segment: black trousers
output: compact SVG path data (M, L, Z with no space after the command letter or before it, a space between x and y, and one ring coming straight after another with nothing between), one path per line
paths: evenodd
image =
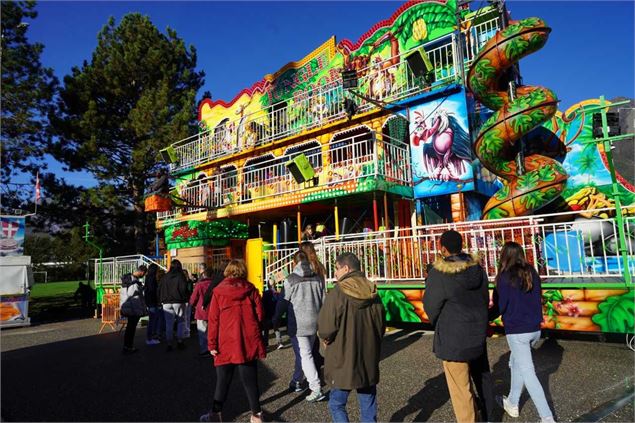
M483 422L491 421L493 412L495 405L495 400L493 390L493 380L491 371L489 365L487 353L487 346L485 345L483 352L479 357L469 362L470 375L478 395L477 404Z
M240 378L246 393L251 411L255 414L261 412L259 397L259 392L257 376L257 360L241 364L229 364L216 367L216 372L217 378L213 404L212 409L213 412L220 412L228 394L230 384L233 378L234 370L238 368Z
M134 344L134 340L136 328L141 317L139 316L131 316L127 318L127 322L124 335L124 348L133 348Z

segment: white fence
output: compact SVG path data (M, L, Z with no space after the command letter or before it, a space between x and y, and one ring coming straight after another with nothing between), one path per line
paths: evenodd
M409 145L384 135L380 142L373 131L362 134L332 141L329 149L322 151L321 147L311 149L312 153L307 152L307 159L313 164L317 177L312 181L304 183L297 183L284 164L293 156L278 157L253 165L248 165L239 172L227 172L192 181L189 185L181 185L180 196L186 203L178 208L156 214L159 220L169 219L180 215L187 214L274 197L299 191L314 187L326 187L363 178L382 178L387 181L406 186L410 186L411 180Z
M339 77L308 93L247 115L242 115L235 119L223 119L214 127L173 144L178 159L177 163L171 164L171 171L183 170L228 155L347 118L343 100L348 97L356 103L359 113L376 108L375 104L346 93L342 86L342 81ZM457 79L457 35L452 33L445 42L439 39L423 45L433 69L430 85L424 84L412 71L405 59L413 50L408 51L382 61L372 63L359 71L358 88L372 99L385 102L395 102ZM495 34L499 24L496 17L464 30L462 34L466 49L464 68L468 68L481 46Z
M141 265L157 264L161 268L165 270L165 268L162 262L155 261L143 255L131 255L129 256L124 256L103 258L100 265L99 259L92 259L95 261L94 268L95 272L94 275L95 287L99 286L100 270L101 272L101 280L104 285L121 285L121 278L124 274L133 272Z
M500 251L505 242L514 241L523 246L527 257L545 281L574 282L587 282L609 278L614 281L623 279L625 272L635 273L635 217L625 218L624 226L627 237L628 269L623 267L623 259L618 250L618 229L616 218L598 219L577 218L578 212L553 215L544 215L520 218L455 223L341 236L339 240L332 236L322 238L315 242L316 249L327 269L327 282L335 282L334 267L336 257L343 252L351 252L358 256L369 279L384 284L422 284L427 274L427 267L438 258L440 250L439 239L442 232L452 228L463 234L465 251L479 253L490 280L496 275ZM288 250L279 251L275 262L267 263L265 276L269 280L276 280L290 272L289 262L293 252ZM272 256L277 253L269 252Z

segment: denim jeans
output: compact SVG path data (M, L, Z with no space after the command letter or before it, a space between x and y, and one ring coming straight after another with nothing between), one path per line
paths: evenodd
M511 370L511 385L508 399L512 405L518 405L521 394L524 386L526 387L533 402L541 418L551 417L552 413L547 402L543 389L536 375L532 358L531 347L535 345L540 339L540 331L530 333L514 334L510 334L506 336L511 352L509 366Z
M181 303L175 303L171 304L163 304L163 312L165 320L166 328L166 342L171 345L173 338L173 330L175 318L177 323L177 341L182 341L183 337L184 327L184 320L185 304Z
M199 346L199 352L203 353L208 351L208 340L207 336L208 320L202 320L196 319L198 336Z
M160 325L159 327L160 315L162 314L162 310L158 307L148 307L148 324L147 328L146 339L149 340L156 338L160 333Z
M301 336L295 337L297 340L301 361L301 368L308 382L310 390L314 392L317 392L321 390L320 380L312 352L314 343L316 336Z
M376 386L372 387L357 389L357 396L360 408L360 414L361 422L377 422ZM342 390L334 388L329 392L329 407L333 421L337 423L349 421L346 406L350 390Z

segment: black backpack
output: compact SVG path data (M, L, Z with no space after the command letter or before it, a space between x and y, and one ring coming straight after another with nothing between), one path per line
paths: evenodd
M223 272L217 271L212 275L211 280L212 280L203 296L203 301L202 305L204 310L206 310L211 302L212 297L214 288L221 282L224 278Z

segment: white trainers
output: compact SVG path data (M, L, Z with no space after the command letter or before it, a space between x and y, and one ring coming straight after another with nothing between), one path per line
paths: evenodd
M306 397L306 401L311 402L316 402L324 400L327 397L320 391L322 390L316 390L318 391L313 391Z
M150 340L146 340L146 345L155 345L160 344L160 341L156 339L152 339Z
M505 411L510 417L514 417L515 418L519 417L519 409L518 405L512 405L511 403L506 396L502 396L502 404Z
M553 416L551 416L547 417L541 418L541 423L555 423L555 420Z

